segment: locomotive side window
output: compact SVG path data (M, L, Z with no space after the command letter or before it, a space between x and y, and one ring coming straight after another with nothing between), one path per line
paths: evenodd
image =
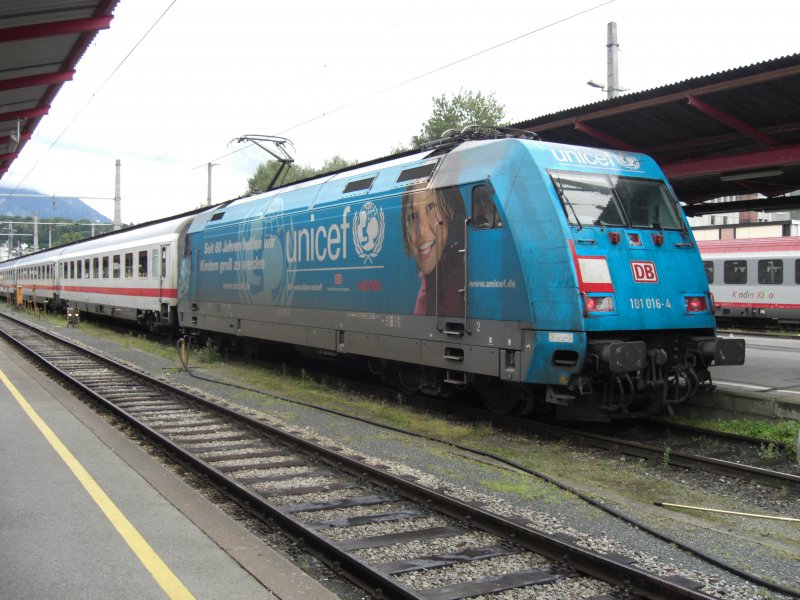
M494 203L487 185L480 185L473 188L472 195L472 225L474 229L490 229L499 228L503 226L501 218Z
M611 185L606 176L574 173L551 173L551 177L561 200L568 221L571 225L582 226L598 225L603 226L613 225L618 226L626 225Z
M783 284L783 261L779 259L758 260L758 282L761 284Z
M139 251L138 256L138 276L141 278L146 278L148 275L148 253L145 249L144 251Z
M121 275L121 255L112 255L112 277L115 279L119 279Z
M743 260L729 260L724 262L724 283L729 284L743 284L747 282L747 263Z
M703 261L703 263L707 279L709 284L712 284L714 281L714 263L711 261Z

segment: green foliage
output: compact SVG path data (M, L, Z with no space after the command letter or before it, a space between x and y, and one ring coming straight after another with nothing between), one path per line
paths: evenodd
M722 431L747 436L764 440L761 450L763 454L773 454L778 446L786 447L790 454L794 454L794 449L800 427L800 421L782 421L774 423L760 420L737 419L727 420L719 419L710 421L682 418L674 418L673 420L690 425Z
M441 138L443 133L449 129L460 129L468 125L476 124L487 126L497 126L504 117L505 109L503 105L499 104L492 93L485 96L480 92L466 91L461 91L449 99L444 95L433 99L433 113L423 125L419 135L412 137L411 144L416 147L426 142Z
M341 170L356 163L356 161L348 161L337 154L325 161L320 168L315 168L308 165L300 165L293 163L289 169L284 171L274 185L278 186L313 177L320 174ZM279 167L281 163L275 159L259 165L254 175L248 179L248 193L255 193L266 190Z
M52 247L58 246L89 238L92 234L92 227L90 221L85 219L76 222L57 217L46 220L48 224L40 223L38 227L39 249L50 248L49 240L52 239ZM27 252L32 251L34 236L34 217L11 216L5 215L0 217L0 244L6 246L9 240L8 227L11 221L13 229L13 235L10 240L16 252L20 247L20 243L28 246ZM112 230L112 224L95 224L95 236Z

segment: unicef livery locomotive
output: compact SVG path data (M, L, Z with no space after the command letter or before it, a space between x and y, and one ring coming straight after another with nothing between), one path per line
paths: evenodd
M494 412L550 412L561 418L602 420L658 412L711 384L708 368L713 364L740 364L745 357L742 340L716 338L712 298L694 238L664 176L652 160L642 155L546 143L502 131L465 130L461 135L414 154L386 159L201 210L14 259L0 265L0 290L2 294L134 320L153 328L178 326L184 331L249 350L261 343L282 343L334 357L365 359L374 372L405 391L448 395L472 387Z
M741 364L745 355L743 341L716 338L712 299L694 238L663 174L652 160L643 155L545 143L494 132L490 139L455 139L419 153L378 162L222 204L196 215L182 241L177 311L181 328L249 346L261 341L280 342L336 356L365 358L373 370L405 391L445 394L471 385L488 407L497 412L544 410L561 417L599 420L658 411L710 385L710 364Z

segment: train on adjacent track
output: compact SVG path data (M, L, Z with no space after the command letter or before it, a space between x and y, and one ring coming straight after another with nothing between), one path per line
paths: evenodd
M717 321L734 323L767 324L794 327L800 326L800 237L761 238L702 241L698 243L710 288L713 294Z
M537 411L568 419L601 420L657 413L711 385L709 366L744 362L743 340L716 337L712 300L696 242L670 186L653 160L640 154L540 142L529 133L471 128L421 150L372 162L174 217L0 263L0 294L134 320L155 327L172 327L217 343L251 349L260 344L282 344L340 359L357 358L403 391L445 395L472 388L489 408L499 413Z

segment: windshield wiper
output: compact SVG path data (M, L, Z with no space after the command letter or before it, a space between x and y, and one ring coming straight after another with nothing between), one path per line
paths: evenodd
M579 231L584 227L580 221L580 220L574 207L568 198L564 190L563 186L558 178L554 177L553 181L562 200L568 206L572 213L576 223Z

